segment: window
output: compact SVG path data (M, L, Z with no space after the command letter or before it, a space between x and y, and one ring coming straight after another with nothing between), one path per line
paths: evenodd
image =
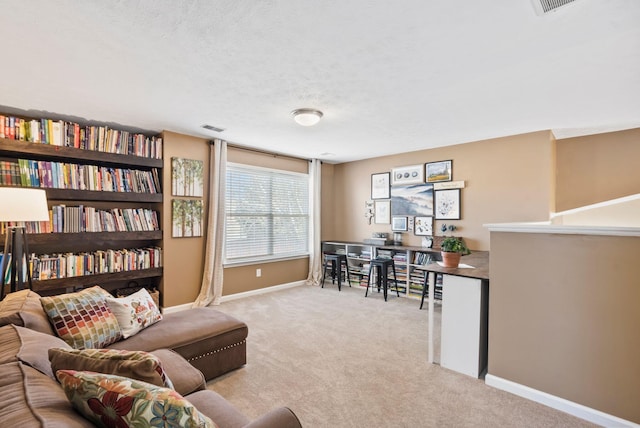
M229 163L227 167L226 184L226 206L225 263L241 263L308 255L309 215L309 185L308 174L303 174Z

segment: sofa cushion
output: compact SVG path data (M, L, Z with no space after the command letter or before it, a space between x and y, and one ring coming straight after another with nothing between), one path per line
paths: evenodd
M7 363L18 361L17 356L21 346L21 342L14 325L8 325L0 327L0 365Z
M22 327L17 326L13 326L20 340L20 348L17 354L17 358L24 363L34 368L50 377L50 378L55 379L47 353L50 348L72 349L69 345L60 338Z
M2 391L2 405L0 405L0 426L25 428L36 427L50 427L85 428L94 426L76 412L71 405L57 381L28 366L16 361L0 365L0 391Z
M121 330L123 338L127 338L137 333L143 329L161 320L162 315L147 290L143 288L138 291L128 296L119 298L108 297L106 301L112 311L116 317Z
M44 333L51 335L55 335L48 318L42 307L39 294L27 289L8 294L0 303L0 326L11 324L21 326Z
M180 394L184 396L196 391L206 389L205 379L202 373L188 362L179 354L169 349L161 349L150 352L159 358L166 373L173 383L173 388Z
M210 307L199 307L167 314L163 314L163 320L149 327L139 334L117 342L107 347L117 349L138 349L148 351L163 348L169 348L177 352L202 372L208 380L241 366L246 363L246 355L245 348L248 329L245 323L229 315Z
M95 286L73 293L69 293L48 297L41 297L42 305L58 336L64 340L74 349L97 348L102 348L122 338L119 325L116 318L106 303L106 298L111 295L99 286Z
M174 390L157 386L131 379L107 374L68 370L61 370L56 373L65 393L72 404L83 416L100 426L165 426L198 427L216 427L212 420L198 411L193 405Z
M51 364L51 368L54 373L60 370L93 371L91 372L106 373L126 377L168 388L173 388L173 384L167 375L159 358L153 354L141 351L131 351L108 349L86 349L82 350L66 349L49 349L48 354Z

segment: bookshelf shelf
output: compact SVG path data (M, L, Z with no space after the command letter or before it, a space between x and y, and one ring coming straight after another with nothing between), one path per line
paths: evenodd
M161 203L163 199L162 193L147 193L125 192L97 191L83 190L45 188L48 200L58 200L62 201L66 200L98 201L125 202L157 203Z
M68 162L88 162L102 166L115 166L120 167L124 166L148 168L162 168L163 164L163 159L150 158L91 150L37 143L0 138L0 156L21 157L27 157L37 160L52 160Z
M125 281L130 281L149 278L160 278L164 270L160 267L156 268L98 274L46 280L38 281L33 281L33 291L38 292L49 291L70 288L74 288L90 286L98 284L102 285L104 282Z

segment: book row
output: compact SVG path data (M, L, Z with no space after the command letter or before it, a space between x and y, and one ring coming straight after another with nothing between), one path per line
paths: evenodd
M147 193L161 193L160 179L157 168L150 170L142 170L118 168L50 161L41 161L22 159L0 161L0 185L82 190L124 192Z
M84 205L77 206L53 205L49 211L50 221L32 222L3 222L0 226L0 234L4 234L7 227L16 226L24 226L27 233L69 233L92 232L128 232L161 230L157 212L151 209L137 208L126 208L98 209Z
M138 156L158 159L162 158L162 138L154 136L150 137L140 133L134 133L110 128L106 126L82 126L78 123L66 121L57 121L50 119L27 119L6 115L0 115L0 138L59 146L70 147L87 150Z
M47 255L32 255L30 261L32 280L46 280L118 272L148 269L162 266L162 250L157 247L114 250L102 250L89 253L82 253L76 254L70 253ZM4 255L0 252L0 262L4 256L11 258L11 254ZM9 271L5 283L10 277Z

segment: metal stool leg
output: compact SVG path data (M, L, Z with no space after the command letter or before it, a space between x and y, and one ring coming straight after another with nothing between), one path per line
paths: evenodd
M399 292L398 288L397 277L395 267L395 263L393 263L391 264L392 268L394 277L394 282L397 295L398 298L399 296Z
M365 295L367 298L369 286L371 281L373 266L374 265L370 264L368 274L367 281L367 285Z
M423 308L424 300L427 293L428 287L428 272L426 271L424 271L424 277L422 294L421 299L420 310Z
M323 271L321 283L321 288L324 288L325 276L328 265L328 262L326 258L325 259L323 265Z
M380 275L383 288L383 293L385 303L387 301L388 291L388 271L387 266L386 264L381 267L382 274Z
M346 276L346 281L348 284L350 288L351 286L350 275L349 268L349 264L348 259L345 258Z

